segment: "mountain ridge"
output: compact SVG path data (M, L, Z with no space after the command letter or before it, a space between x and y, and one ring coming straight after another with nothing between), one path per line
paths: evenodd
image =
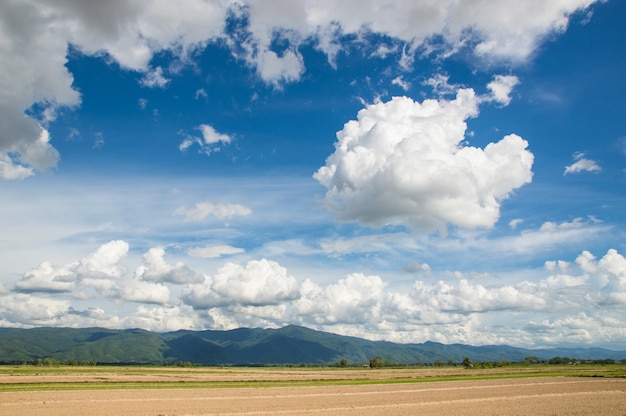
M574 359L604 359L621 360L626 359L626 352L594 347L584 348L554 348L528 349L504 345L490 345L476 346L461 344L445 344L429 341L422 343L400 344L387 341L372 341L356 337L340 335L295 325L273 329L251 328L239 328L231 330L180 330L168 332L153 332L141 329L75 328L42 327L29 329L15 328L0 328L0 362L8 363L29 362L47 358L62 361L109 363L167 363L186 362L203 365L298 364L331 364L344 359L351 363L367 363L376 356L390 362L408 364L446 362L460 363L466 357L481 362L522 361L528 357L535 357L540 360L548 360L555 357L570 357Z

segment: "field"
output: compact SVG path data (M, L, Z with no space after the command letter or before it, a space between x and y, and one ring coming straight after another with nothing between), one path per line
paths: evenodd
M622 366L533 366L524 368L465 369L458 367L382 369L288 368L206 368L131 367L0 367L0 415L57 416L88 415L147 415L158 416L191 415L378 415L611 415L626 416L626 367Z

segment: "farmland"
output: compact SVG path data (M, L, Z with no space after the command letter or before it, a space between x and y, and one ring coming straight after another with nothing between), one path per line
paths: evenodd
M493 415L510 414L561 415L626 415L626 367L619 365L597 366L581 365L577 366L538 366L482 369L412 367L392 369L334 368L272 368L206 367L186 368L164 367L56 367L11 366L0 367L0 414L23 415L108 415L112 414L168 416L179 415L269 415L273 414L358 415L404 415L437 414Z

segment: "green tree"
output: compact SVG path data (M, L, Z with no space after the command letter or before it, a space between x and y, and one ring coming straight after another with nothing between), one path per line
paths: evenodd
M378 368L383 367L384 363L382 359L382 357L378 356L375 357L369 360L369 364L370 368Z
M348 366L348 362L347 359L343 358L341 360L335 363L336 367L340 367L344 368Z
M464 367L467 368L471 368L474 366L469 358L470 357L465 357L462 362Z

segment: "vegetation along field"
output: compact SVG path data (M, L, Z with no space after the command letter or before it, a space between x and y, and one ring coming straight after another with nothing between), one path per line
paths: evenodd
M223 367L77 366L40 367L36 366L0 366L0 414L5 415L144 415L164 416L183 415L380 415L446 415L626 415L626 366L622 364L606 365L540 365L485 368L465 368L461 366L384 368L290 367Z

